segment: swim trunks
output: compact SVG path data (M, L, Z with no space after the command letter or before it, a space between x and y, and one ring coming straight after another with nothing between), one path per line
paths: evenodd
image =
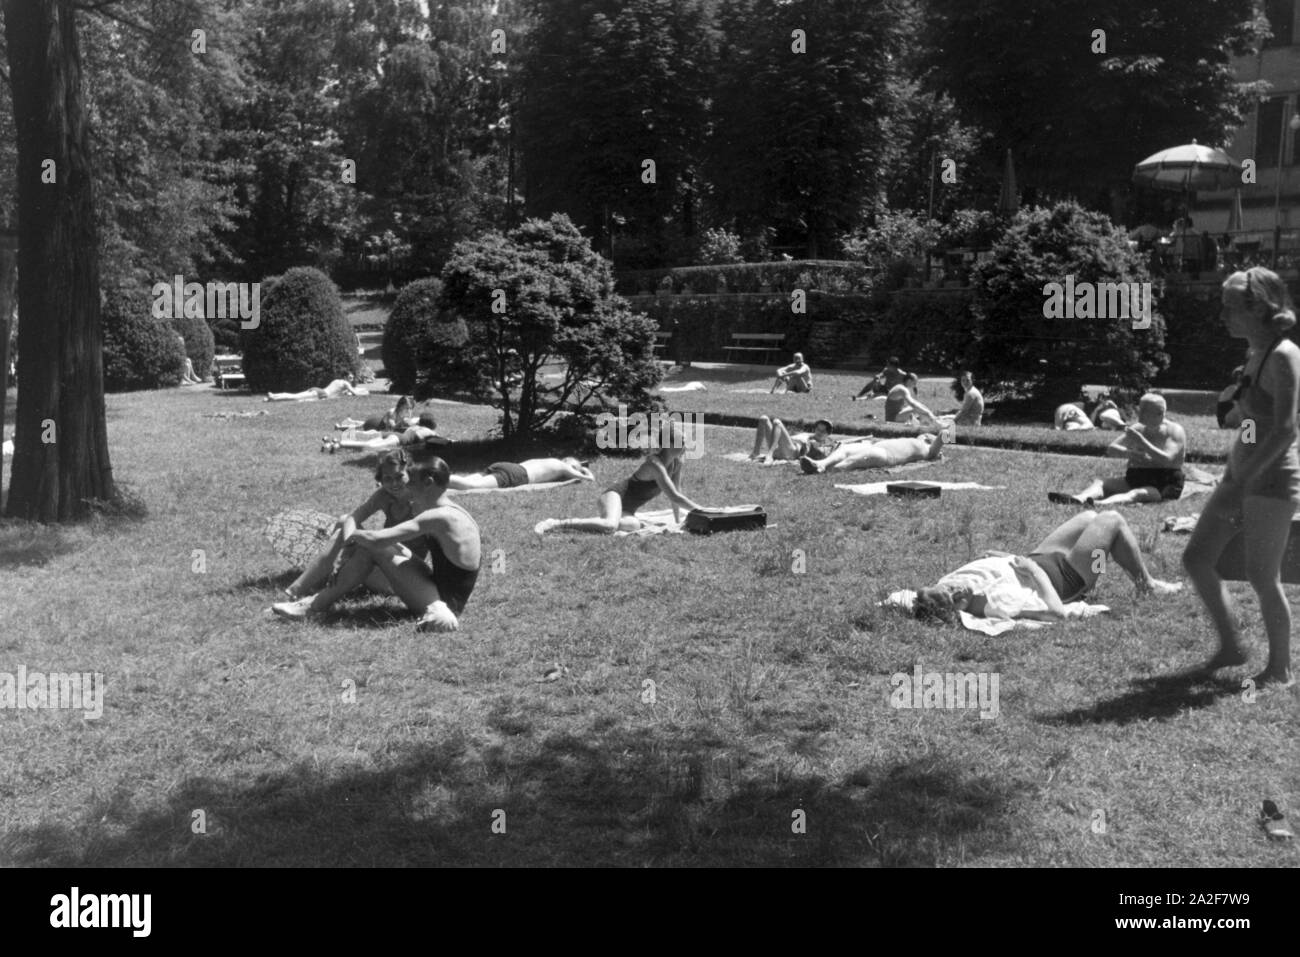
M485 474L494 476L499 488L513 488L529 484L529 478L526 470L521 464L510 462L498 462L490 465L484 470Z
M1067 556L1060 552L1029 554L1028 558L1036 563L1047 575L1062 602L1067 603L1077 600L1087 592L1087 584L1069 562Z
M1185 480L1182 469L1171 469L1131 467L1125 472L1125 480L1131 489L1153 487L1158 490L1163 500L1179 500L1182 494Z
M660 494L661 489L656 481L628 478L610 487L607 491L613 491L619 494L622 502L622 511L624 515L634 514L638 509Z
M479 569L464 569L449 560L435 539L427 539L429 563L432 569L433 581L438 590L440 598L456 615L460 615L476 585Z

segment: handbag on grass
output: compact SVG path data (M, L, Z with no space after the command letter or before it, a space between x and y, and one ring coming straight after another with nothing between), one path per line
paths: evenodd
M715 532L766 528L766 514L761 505L747 505L720 509L697 509L689 512L683 524L686 530L698 534L711 534Z

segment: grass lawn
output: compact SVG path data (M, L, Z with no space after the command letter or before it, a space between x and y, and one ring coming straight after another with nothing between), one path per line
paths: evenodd
M1296 847L1270 844L1254 824L1263 799L1300 804L1297 697L1276 690L1244 701L1235 671L1216 683L1167 679L1211 650L1210 624L1192 595L1138 602L1123 575L1107 575L1096 596L1113 615L992 638L881 612L874 603L889 590L928 583L987 548L1026 551L1071 511L1047 505L1046 490L1078 485L1090 470L1077 458L962 447L917 477L1008 486L918 502L838 492L832 479L726 461L719 453L748 449L749 433L710 426L704 459L686 463L686 491L706 504L764 502L775 526L763 532L622 539L531 534L539 517L594 514L597 488L461 497L483 528L485 569L457 635L421 637L394 601L359 597L324 623L292 624L264 615L291 575L261 537L266 517L295 504L345 511L372 491L371 459L316 451L334 419L380 411L390 396L271 406L237 393L173 390L108 397L114 474L147 503L148 516L53 529L0 521L0 671L102 671L108 683L101 720L66 711L0 711L0 863L24 865L841 865L1296 866ZM890 708L890 675L923 671L997 673L1001 714ZM1194 501L1127 510L1156 576L1176 579L1185 538L1156 533L1164 516L1196 511ZM495 423L493 411L445 405L438 418L452 437L480 437ZM447 453L453 468L472 468L513 451L476 444ZM1242 602L1257 670L1264 657L1254 596ZM633 460L605 457L592 466L602 484L627 474ZM265 417L221 420L203 413L265 410ZM568 669L558 681L538 680L556 662ZM789 419L798 396L771 401ZM797 810L806 813L806 833L791 832ZM507 832L492 833L498 809Z
M673 371L662 384L671 386L697 380L706 384L708 392L669 393L664 396L672 409L706 413L709 422L746 423L763 414L782 419L795 431L794 424L811 424L822 417L833 423L838 432L890 435L912 435L916 428L884 422L884 399L850 401L871 376L860 372L815 371L813 393L768 395L774 378L769 370L748 366L694 367ZM1050 420L1041 424L1000 422L995 408L980 428L959 429L958 443L1007 448L1035 449L1048 448L1067 453L1100 455L1118 434L1102 430L1054 432ZM1214 414L1214 397L1201 393L1175 393L1168 398L1171 417L1187 430L1189 461L1223 462L1230 434L1218 429ZM946 380L922 378L917 397L938 414L960 407Z

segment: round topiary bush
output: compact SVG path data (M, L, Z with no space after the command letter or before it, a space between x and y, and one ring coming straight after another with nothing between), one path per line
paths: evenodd
M184 353L170 321L156 318L152 314L151 298L146 288L135 289L115 289L107 291L101 314L103 338L103 366L105 391L116 392L174 387L180 383Z
M262 282L258 325L241 331L243 354L242 368L249 388L254 391L299 391L328 384L331 380L357 374L361 370L353 333L345 318L339 291L325 274L314 268L299 267Z
M464 320L458 317L448 321L437 322L428 327L417 355L418 366L414 388L394 391L412 391L418 399L422 400L436 396L447 396L474 392L483 385L470 343L470 332Z
M198 317L183 316L171 320L175 332L184 338L186 353L191 360L196 374L201 378L208 378L215 351L214 336L206 320Z
M381 351L386 374L391 383L391 392L414 393L422 363L436 346L432 339L436 327L441 324L437 301L442 289L442 282L434 277L413 281L401 290L385 325Z
M236 317L221 317L206 320L214 340L214 348L224 353L236 353L242 350L241 330L241 320Z

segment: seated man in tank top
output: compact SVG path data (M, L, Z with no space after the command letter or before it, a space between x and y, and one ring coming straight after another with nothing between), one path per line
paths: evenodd
M321 615L370 576L371 570L379 569L391 589L409 609L422 616L417 631L449 632L459 629L459 618L477 582L481 560L481 540L478 525L468 512L445 495L451 471L441 458L433 457L412 462L407 469L414 518L378 532L350 527L344 543L353 547L330 586L313 596L272 606L272 610L282 617L297 619ZM428 565L413 552L414 545L427 546Z
M1124 476L1095 480L1076 496L1055 492L1049 493L1049 501L1060 504L1108 505L1157 502L1180 499L1184 484L1183 465L1187 439L1183 426L1166 419L1166 400L1158 394L1147 393L1139 401L1138 422L1125 428L1124 434L1106 449L1107 457L1127 459L1128 467Z

